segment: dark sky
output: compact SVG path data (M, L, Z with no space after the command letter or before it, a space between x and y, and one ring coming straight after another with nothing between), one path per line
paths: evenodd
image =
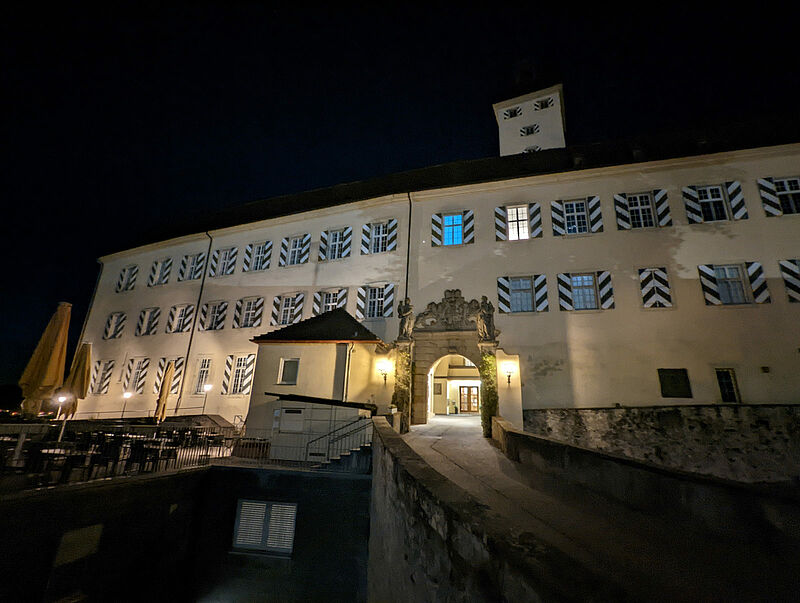
M15 383L58 301L73 302L70 357L97 277L97 256L131 246L157 221L179 222L188 216L254 200L451 161L497 155L497 133L490 104L529 90L531 71L542 85L564 82L568 142L579 143L752 119L763 114L797 114L799 56L797 14L752 12L675 9L669 4L651 4L663 13L543 13L533 7L487 3L485 9L433 9L285 10L248 2L185 4L62 3L62 9L31 3L0 7L0 91L2 107L2 259L0 383Z

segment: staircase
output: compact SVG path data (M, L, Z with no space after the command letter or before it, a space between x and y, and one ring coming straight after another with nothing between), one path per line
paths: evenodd
M306 460L311 461L318 461L313 468L329 471L340 471L354 473L371 473L372 457L371 445L372 437L372 419L367 417L359 417L358 419L311 440L306 445Z

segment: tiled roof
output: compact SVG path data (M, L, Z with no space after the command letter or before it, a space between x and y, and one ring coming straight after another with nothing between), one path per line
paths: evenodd
M368 342L383 343L381 339L364 326L343 309L336 309L282 328L272 332L258 336L251 340L256 343L315 342Z

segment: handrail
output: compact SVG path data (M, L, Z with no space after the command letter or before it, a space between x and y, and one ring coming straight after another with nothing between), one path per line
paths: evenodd
M366 417L359 417L359 418L327 433L310 440L306 443L305 458L309 457L309 449L312 444L328 437L326 449L326 460L330 459L330 451L332 442L337 442L358 432L365 427L367 423L371 423L370 419ZM353 427L354 425L358 425L354 428L341 434L333 440L332 435ZM361 423L361 425L356 424Z
M367 417L360 417L355 420L318 437L308 441L307 446L319 440L330 436L340 430L345 429L361 421L367 420Z

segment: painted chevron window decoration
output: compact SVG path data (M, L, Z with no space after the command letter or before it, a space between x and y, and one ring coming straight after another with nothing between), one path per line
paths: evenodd
M96 395L103 395L108 393L112 375L115 364L115 360L98 360L93 363L91 378L90 392Z
M160 315L160 308L145 308L140 312L135 331L135 336L144 336L156 334Z
M777 178L772 180L776 198L780 208L780 215L800 214L800 178L796 177L790 178Z
M227 355L225 369L223 376L222 395L248 395L251 390L256 354L249 354L247 355Z
M666 267L657 267L655 268L643 268L638 270L643 307L648 308L667 308L672 307L672 300Z
M271 259L272 245L272 241L261 241L248 244L245 248L242 270L244 272L257 272L269 269Z
M737 264L710 264L698 266L701 287L706 305L732 305L754 303L770 303L771 299L762 265L758 262L747 262L743 265Z
M219 330L223 329L228 306L228 301L215 301L203 304L201 308L200 323L202 330L206 331Z
M656 190L637 193L619 193L614 195L614 205L618 230L626 230L630 229L671 226L672 224L666 189L654 189Z
M598 271L593 273L560 273L557 278L558 284L559 305L560 311L602 309L613 309L615 305L611 275L609 271Z
M169 279L172 265L172 258L165 258L163 259L155 260L151 266L151 270L148 282L149 287L157 286L167 284Z
M105 326L103 337L104 340L115 339L120 337L124 329L126 318L126 313L122 312L112 312L108 317Z
M120 272L115 288L116 292L130 291L134 289L138 272L138 265L131 265L123 268Z
M149 358L132 358L128 360L126 368L123 385L124 391L139 394L143 394L150 360Z
M783 279L787 294L790 303L800 303L800 259L787 259L779 261L780 272Z
M246 328L257 327L261 325L264 302L264 297L251 297L238 300L234 309L233 328Z
M749 219L740 182L736 181L729 181L722 185L707 185L701 186L693 185L682 188L682 192L688 220L690 224L708 222Z
M178 394L179 392L184 370L184 357L178 356L176 357L161 357L158 362L154 384L153 393L157 394L159 393L167 365L172 362L174 366L174 371L169 393L172 394Z
M206 252L200 252L193 254L185 255L182 257L178 275L178 281L197 280L201 278L204 268Z
M549 311L546 279L545 275L531 275L533 276L514 277L508 276L498 277L497 281L498 299L498 313L541 312Z
M184 305L172 306L170 309L167 322L166 333L182 333L189 332L194 318L194 306L191 304L182 304Z
M315 292L313 296L312 309L312 315L317 316L326 312L345 307L347 298L347 288L341 288L343 289L327 290Z

